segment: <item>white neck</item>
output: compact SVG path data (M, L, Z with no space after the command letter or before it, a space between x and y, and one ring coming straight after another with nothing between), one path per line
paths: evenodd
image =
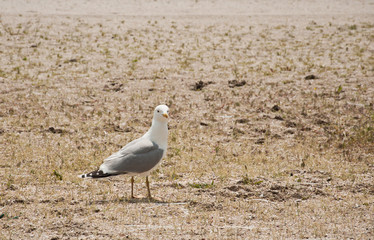
M145 137L149 137L149 139L157 144L161 148L165 150L166 150L167 146L168 130L167 122L156 121L154 118L152 121L152 125L151 127L144 136Z

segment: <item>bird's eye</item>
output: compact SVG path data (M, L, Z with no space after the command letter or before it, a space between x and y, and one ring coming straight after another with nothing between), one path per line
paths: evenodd
M158 113L161 111L157 110Z

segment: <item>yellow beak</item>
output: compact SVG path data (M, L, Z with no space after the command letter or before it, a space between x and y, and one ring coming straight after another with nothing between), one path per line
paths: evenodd
M166 118L168 118L168 114L167 113L163 113L165 114L161 114Z

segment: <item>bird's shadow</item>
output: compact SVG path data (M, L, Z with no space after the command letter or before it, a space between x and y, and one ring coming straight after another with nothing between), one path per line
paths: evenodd
M120 203L139 204L150 204L148 203L163 204L167 205L170 204L187 204L190 202L188 201L167 201L160 199L153 198L149 199L148 197L136 197L134 198L122 198L110 200L98 200L90 201L89 204L92 205L94 204L101 205L112 203Z
M148 197L143 197L139 198L133 198L125 199L124 201L128 203L153 203L164 204L173 203L171 202L166 201L159 199L153 198L149 199Z

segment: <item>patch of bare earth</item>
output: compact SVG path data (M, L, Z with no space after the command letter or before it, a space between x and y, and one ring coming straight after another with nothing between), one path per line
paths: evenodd
M88 16L81 14L2 14L0 29L0 213L0 239L296 239L309 238L332 239L372 239L374 235L374 60L374 15L244 16L130 16L112 15ZM79 179L77 175L97 168L106 157L146 131L150 124L153 108L162 103L169 105L171 112L168 154L158 170L151 174L151 188L155 201L147 201L144 178L136 178L135 193L138 198L131 201L129 177L121 176L94 181Z

